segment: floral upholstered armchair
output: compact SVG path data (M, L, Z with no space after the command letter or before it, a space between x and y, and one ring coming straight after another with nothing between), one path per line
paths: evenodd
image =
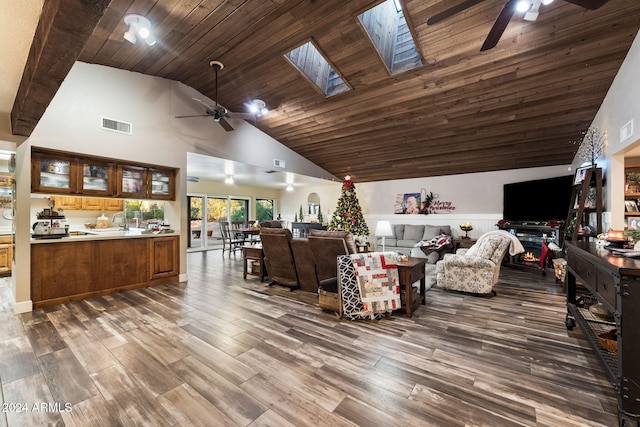
M524 248L517 237L503 230L497 230L483 234L472 247L467 250L460 250L455 254L446 254L442 260L437 262L436 267L437 274L436 287L447 290L453 290L482 295L496 295L493 286L497 283L502 260L507 251L512 255L524 252Z

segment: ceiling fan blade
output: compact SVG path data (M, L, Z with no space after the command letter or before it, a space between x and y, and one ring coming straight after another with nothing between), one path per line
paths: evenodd
M564 0L566 1L577 5L588 9L593 10L597 9L604 5L609 0Z
M480 51L488 50L496 46L506 28L514 14L517 0L508 0L502 9L483 44Z
M203 115L189 115L175 116L175 118L183 118L200 117L210 117L210 115L209 114L205 114Z
M243 113L227 112L226 117L236 119L251 120L255 119L255 114L249 113Z
M215 111L214 107L213 107L201 100L196 98L191 98L195 101L202 105L205 109L208 115L213 115L214 111Z
M456 14L465 10L485 0L466 0L444 11L434 15L427 20L427 25L433 25Z
M218 122L227 132L232 131L235 129L223 118L219 118Z

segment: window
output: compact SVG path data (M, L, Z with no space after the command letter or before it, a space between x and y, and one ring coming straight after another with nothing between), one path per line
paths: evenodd
M230 198L230 222L248 222L248 210L249 200L245 199L238 199Z
M395 73L413 68L422 65L421 58L403 12L398 2L392 0L388 0L362 13L358 17L365 30L391 73Z
M262 199L258 198L256 201L256 220L259 222L266 221L274 219L273 213L274 207L274 199Z
M350 88L341 77L334 69L311 41L285 54L285 58L322 92L328 97L334 95L350 90Z

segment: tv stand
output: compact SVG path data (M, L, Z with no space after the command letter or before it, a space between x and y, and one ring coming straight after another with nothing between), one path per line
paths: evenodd
M546 275L546 271L547 263L541 263L540 258L542 253L543 239L548 243L553 242L559 246L562 241L562 228L558 226L534 225L526 225L506 224L498 228L509 232L517 237L523 245L525 252L514 256L505 257L505 265L511 267L541 270L543 275Z

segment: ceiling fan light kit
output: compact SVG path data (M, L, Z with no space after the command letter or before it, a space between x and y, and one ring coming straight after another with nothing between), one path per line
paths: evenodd
M483 51L491 49L496 46L514 14L517 12L525 14L523 19L530 21L535 21L539 14L539 9L541 5L550 5L555 0L507 0L489 32L480 50ZM450 17L466 10L484 1L485 0L466 0L430 17L427 21L427 25L434 25ZM609 0L565 0L565 1L582 7L591 10L595 10L604 5Z
M124 22L128 25L129 29L124 35L124 39L133 44L137 43L137 37L139 37L145 41L149 46L154 46L158 41L151 35L151 23L146 17L136 14L129 14L124 17Z

